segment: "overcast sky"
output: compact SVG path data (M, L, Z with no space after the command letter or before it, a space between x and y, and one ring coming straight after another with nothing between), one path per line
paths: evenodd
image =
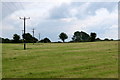
M19 17L30 17L30 19L26 21L26 26L27 32L31 33L32 35L32 28L35 28L35 37L39 38L38 37L38 33L42 34L41 35L41 39L47 37L52 41L60 41L59 36L59 35L61 32L65 32L68 36L70 38L66 41L72 40L71 39L75 31L83 31L88 33L89 35L92 31L93 32L97 33L97 37L101 38L102 39L107 38L118 39L118 3L116 2L77 2L65 1L57 2L53 1L55 2L3 2L2 5L2 37L6 38L10 38L12 39L13 34L17 33L17 34L21 35L22 34L23 26L23 20L20 20Z

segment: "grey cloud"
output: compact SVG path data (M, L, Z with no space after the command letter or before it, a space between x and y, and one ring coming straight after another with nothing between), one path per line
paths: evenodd
M68 12L69 8L69 5L65 4L63 4L59 6L54 8L51 10L50 11L50 19L54 19L65 18L69 17L69 12L68 14L69 10Z
M84 2L72 2L69 4L63 4L57 7L53 8L50 12L50 17L48 18L52 19L56 19L65 18L72 17L71 13L70 12L71 9L76 8L78 12L77 13L77 14L73 16L79 19L83 19L87 17L89 15L95 15L95 11L101 8L105 8L110 12L112 12L117 5L117 2L91 2L89 6L83 11L81 10L85 7L79 8L77 8L87 3Z

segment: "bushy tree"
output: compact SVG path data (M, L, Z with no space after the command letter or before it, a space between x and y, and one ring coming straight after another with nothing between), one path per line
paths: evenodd
M90 36L91 41L95 41L97 34L95 33L91 33Z
M16 34L14 34L13 37L13 41L14 43L18 43L20 39L20 36Z
M104 41L109 41L109 39L107 38L105 38Z
M43 39L39 42L46 43L50 43L51 42L50 39L46 38Z
M13 42L13 41L7 38L3 39L5 38L1 38L2 41L0 42L5 43L9 43Z
M96 38L96 41L101 41L101 39L100 38Z
M2 43L2 38L0 36L0 43Z
M29 33L24 34L22 35L24 39L25 39L27 43L32 43L33 41L36 42L38 41L38 39L34 37L31 37L33 36Z
M59 36L60 39L64 42L66 41L64 40L68 38L67 34L62 32Z
M74 33L74 34L72 38L73 42L85 42L90 41L90 36L86 33L82 31L81 32L77 31L75 32Z

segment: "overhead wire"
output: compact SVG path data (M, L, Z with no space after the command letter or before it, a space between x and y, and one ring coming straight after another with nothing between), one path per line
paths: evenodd
M20 1L19 3L14 3L15 2L11 3L11 2L6 2L4 4L2 4L2 7L4 6L5 8L3 8L2 10L6 10L8 12L8 15L10 15L9 12L10 12L13 17L16 17L17 19L19 19L19 17L25 17L26 15L25 15L25 10L24 7ZM21 9L21 11L19 11L19 13L16 13L17 10ZM8 11L10 11L8 12Z
M2 5L6 7L7 8L4 10L8 10L16 17L17 17L18 20L19 18L20 17L25 17L26 15L25 14L25 10L23 4L21 2L17 3L12 2L11 4L11 2L7 2L6 4L6 2ZM19 10L20 7L22 11L21 10L19 14L18 14L14 11ZM21 14L22 15L20 15L20 14Z
M22 2L19 2L19 4L21 7L23 11L24 15L25 16L26 16L25 11L25 9L23 5L22 6Z
M19 10L21 7L21 5L20 7L18 1L17 3L13 3L12 5L15 10ZM23 11L20 11L20 15L21 13L23 17L24 15ZM17 4L17 5L16 6L16 4Z
M2 4L2 7L6 7L8 9L5 11L9 10L11 12L14 12L13 15L14 13L14 16L18 17L18 13L17 15L14 11L10 6L8 2L6 2ZM4 10L6 9L1 9ZM9 6L8 7L8 5L9 5Z
M22 9L21 10L22 15L23 14L24 17L25 15L25 11L22 5L21 6L21 2L20 2L18 3L17 4L18 8ZM15 6L16 6L16 5L15 4Z
M25 16L29 17L27 12L26 11L22 1L19 3L19 4L24 12Z

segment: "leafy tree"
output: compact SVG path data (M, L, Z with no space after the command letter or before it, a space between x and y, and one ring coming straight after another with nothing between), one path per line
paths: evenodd
M12 41L7 38L3 39L5 38L1 38L0 44L1 42L4 43L11 43Z
M112 41L114 41L114 39L109 39Z
M3 38L0 37L0 43L2 43Z
M101 41L101 39L100 38L96 38L96 41Z
M97 37L96 33L92 33L90 34L91 40L91 41L95 41L96 35Z
M104 41L109 41L109 39L107 38L105 38Z
M44 43L47 43L52 42L47 38L45 38L44 41Z
M13 42L18 43L20 39L20 36L16 34L14 34L13 37Z
M43 39L39 42L46 43L50 43L51 42L50 39L46 38Z
M33 41L36 42L38 41L38 39L34 37L31 37L33 36L29 33L24 34L22 35L24 39L25 39L27 43L32 43Z
M81 33L79 31L75 31L77 32L74 32L74 34L72 38L73 41L76 42L80 42L81 40Z
M74 33L74 34L72 38L73 41L76 42L83 42L90 41L90 36L86 33L82 31L81 32L77 31L75 32Z
M64 40L68 38L67 34L62 32L59 36L60 39L64 42L66 41Z

